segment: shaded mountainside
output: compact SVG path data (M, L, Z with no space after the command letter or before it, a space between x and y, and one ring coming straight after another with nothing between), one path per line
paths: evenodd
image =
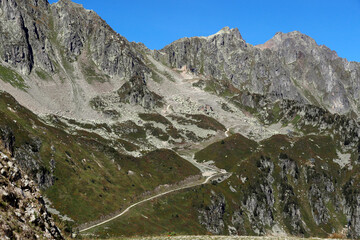
M138 205L119 218L80 233L92 237L177 234L250 235L290 235L308 237L360 237L359 156L360 152L359 101L360 65L338 57L336 53L324 46L320 46L311 38L298 32L278 33L266 43L256 46L246 43L238 29L224 28L212 36L185 38L178 40L160 50L150 50L140 43L131 43L111 29L96 13L68 0L62 0L50 5L46 0L0 0L0 150L10 156L2 158L2 183L1 220L7 225L2 234L30 238L39 232L46 237L61 238L60 233L48 216L47 210L52 213L57 224L66 236L116 215L130 205L170 189L179 189L187 184L194 187L180 190ZM29 191L36 200L35 213L27 210ZM47 211L34 184L29 187L25 186L31 178L39 186L46 202Z

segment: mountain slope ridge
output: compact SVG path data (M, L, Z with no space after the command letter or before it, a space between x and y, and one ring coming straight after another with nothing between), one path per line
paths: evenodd
M50 5L45 1L26 4L12 0L10 5L2 5L7 9L12 6L12 12L20 12L15 18L16 26L24 32L23 45L29 52L28 56L23 50L24 58L12 61L3 56L2 59L20 70L26 80L26 84L31 85L27 90L28 94L20 92L2 83L3 88L15 95L20 102L34 111L45 113L57 113L65 116L85 119L87 115L99 119L103 118L88 107L90 99L102 93L117 89L126 81L135 75L144 76L146 80L151 79L155 70L151 65L146 64L149 54L171 67L181 68L185 66L196 74L206 78L227 79L238 89L266 95L275 98L285 98L322 106L333 112L358 115L357 105L359 84L359 64L341 59L325 47L318 46L312 38L298 32L284 34L280 33L263 45L253 46L244 41L238 29L224 28L217 33L207 37L196 37L180 39L158 51L152 51L140 44L130 43L123 37L113 31L97 14L69 1L59 1ZM263 47L269 45L274 45L268 53ZM183 55L185 43L187 47L187 54ZM4 47L5 54L10 51L9 47ZM38 23L33 22L39 18L43 20ZM47 107L43 108L40 104L46 103ZM48 80L44 83L39 76ZM58 95L55 89L62 89ZM20 19L27 19L23 24ZM193 48L199 49L192 53ZM64 94L70 97L63 98Z

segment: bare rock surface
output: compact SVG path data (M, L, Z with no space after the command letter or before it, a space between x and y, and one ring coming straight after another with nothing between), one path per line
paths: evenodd
M0 209L0 222L1 226L0 233L0 238L5 239L63 239L60 231L56 226L51 216L46 210L45 203L42 197L39 189L33 181L22 171L18 167L14 160L5 155L4 153L0 152L1 155L0 160L0 182L1 180L0 189L1 206Z

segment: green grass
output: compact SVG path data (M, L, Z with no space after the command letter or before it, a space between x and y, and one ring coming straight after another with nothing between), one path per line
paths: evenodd
M233 176L228 180L238 191L235 196L227 190L227 184L222 184L217 190L229 199L228 203L236 200L245 198L255 191L259 199L261 199L261 191L255 190L260 185L265 185L267 170L261 170L259 160L265 155L273 164L274 168L272 176L274 179L273 187L275 199L275 205L278 210L276 218L284 223L288 231L292 231L291 225L287 225L288 220L284 218L283 212L286 208L283 201L280 198L279 191L287 185L293 189L294 197L288 201L296 203L301 213L303 219L310 230L306 232L305 236L312 236L327 237L335 228L338 233L346 223L346 218L343 212L336 211L334 207L336 203L335 193L330 192L326 192L325 181L330 181L334 184L337 194L340 194L342 186L353 173L349 171L340 171L339 166L331 160L337 158L336 150L340 146L328 136L323 136L311 135L298 138L290 138L284 135L276 135L260 142L261 147L242 136L233 136L213 144L206 148L196 153L195 157L199 160L214 160L216 166L232 172ZM314 221L311 207L309 203L308 192L311 184L316 184L330 199L326 205L331 217L334 216L328 223L317 226ZM280 166L280 156L284 156L294 163L298 171L295 176L288 174L285 181L282 176L283 169ZM240 183L236 176L246 177L248 180L244 183ZM251 235L251 230L246 228L246 235ZM310 163L310 159L315 159L312 167ZM320 177L325 180L319 180Z
M231 171L236 165L238 163L250 156L252 152L256 149L257 143L239 134L234 134L229 137L219 142L214 143L205 148L206 149L201 150L194 155L197 160L204 161L213 160L216 166L222 169L227 169L225 170Z
M213 118L202 114L196 114L192 115L188 114L185 116L193 120L195 120L195 125L199 127L199 128L208 129L216 131L226 131L226 130L225 126Z
M13 86L22 90L25 91L28 87L25 82L23 78L17 73L13 70L0 65L0 77L4 82L8 82L9 83Z
M88 232L93 233L102 237L136 236L168 236L170 232L174 235L185 235L191 233L195 235L204 235L208 232L196 221L197 217L197 211L189 211L188 201L194 199L194 203L201 205L201 201L193 198L197 193L193 191L199 191L200 187L196 187L195 189L183 190L174 194L170 194L164 197L137 206L123 216L115 220L93 229Z
M340 171L339 166L331 161L336 155L337 143L326 136L311 135L302 137L291 137L284 135L276 135L259 143L250 140L240 134L235 134L223 140L217 142L198 152L195 156L197 160L214 160L217 167L223 168L233 173L231 177L222 183L204 185L170 194L138 206L119 218L115 220L89 231L101 237L140 236L166 236L169 232L179 235L200 235L209 234L204 226L199 223L200 209L205 210L210 208L214 200L213 196L224 196L226 200L225 204L224 213L221 217L225 224L223 234L228 234L226 226L233 226L232 217L235 211L243 210L243 223L239 230L240 235L256 235L253 230L253 226L259 224L258 216L254 215L253 223L249 219L249 209L244 205L249 196L255 196L258 202L258 207L267 206L267 198L263 189L265 185L272 186L272 192L274 196L274 218L283 225L285 230L294 235L328 237L334 231L339 233L346 223L346 216L335 209L336 201L334 193L326 191L325 181L330 181L334 184L337 194L341 193L343 185L348 181L348 186L344 188L345 196L352 197L360 183L360 177L349 180L358 171L359 167L350 171ZM310 186L314 184L320 188L324 196L328 196L329 200L325 205L333 218L326 224L316 225L313 216L308 194ZM306 227L302 226L301 231L293 230L291 216L285 215L292 203L299 209L302 218L299 224L305 223ZM285 161L291 162L296 172L292 172L280 164ZM271 168L263 164L264 159L270 163ZM271 226L264 225L264 229L270 230ZM315 159L313 165L309 164L311 158ZM236 192L230 190L229 185L235 188ZM244 183L242 178L247 179Z
M152 76L151 76L154 81L158 83L161 83L163 80L156 71L152 71Z
M166 126L169 126L173 124L168 120L168 119L161 115L157 113L140 113L138 114L141 119L145 121L151 121L163 124Z
M162 141L168 141L169 139L169 135L160 128L152 126L154 125L150 123L145 123L147 124L144 124L145 129L150 132L151 135L156 137Z
M39 78L45 81L47 81L52 79L51 76L41 69L36 69L35 72Z
M162 72L162 73L166 78L166 79L171 81L174 82L175 82L175 80L171 74L170 74L166 71Z
M132 121L131 122L130 120L125 122L113 124L111 127L113 130L117 135L130 141L137 142L141 141L146 138L146 133L145 129L138 125Z
M180 124L185 125L195 125L200 128L205 129L216 131L226 131L226 129L224 125L223 125L215 119L206 115L200 114L185 114L185 116L174 115L170 115L171 119L176 121Z
M276 102L273 107L272 110L272 115L274 119L274 120L272 121L277 122L281 119L282 115L281 113L280 102Z
M0 128L8 127L12 130L15 137L15 151L34 146L36 141L40 140L41 144L40 149L34 149L33 158L44 168L50 171L49 159L54 159L56 164L54 173L55 185L43 191L52 202L55 208L75 220L77 224L98 219L101 215L105 215L118 210L129 203L139 198L142 193L152 190L162 184L173 184L180 181L189 176L199 174L199 170L170 150L158 150L150 152L143 157L137 158L122 154L114 149L111 142L96 134L85 131L78 131L75 135L71 135L58 128L48 126L38 119L36 115L21 106L9 95L1 92L0 99Z
M301 119L301 116L297 114L291 122L294 126L298 124Z

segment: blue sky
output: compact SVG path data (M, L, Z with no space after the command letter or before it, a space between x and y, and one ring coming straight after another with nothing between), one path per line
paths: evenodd
M318 44L323 44L336 51L340 57L344 57L351 61L360 61L360 0L275 0L271 1L257 0L244 1L240 0L165 0L134 0L130 1L116 0L74 0L74 2L83 4L85 8L94 10L116 31L131 41L142 42L150 49L160 49L166 45L182 37L205 36L215 33L225 26L237 27L245 40L251 44L258 44L266 42L277 32L288 32L297 30L310 36L316 40ZM50 0L50 4L56 1Z

